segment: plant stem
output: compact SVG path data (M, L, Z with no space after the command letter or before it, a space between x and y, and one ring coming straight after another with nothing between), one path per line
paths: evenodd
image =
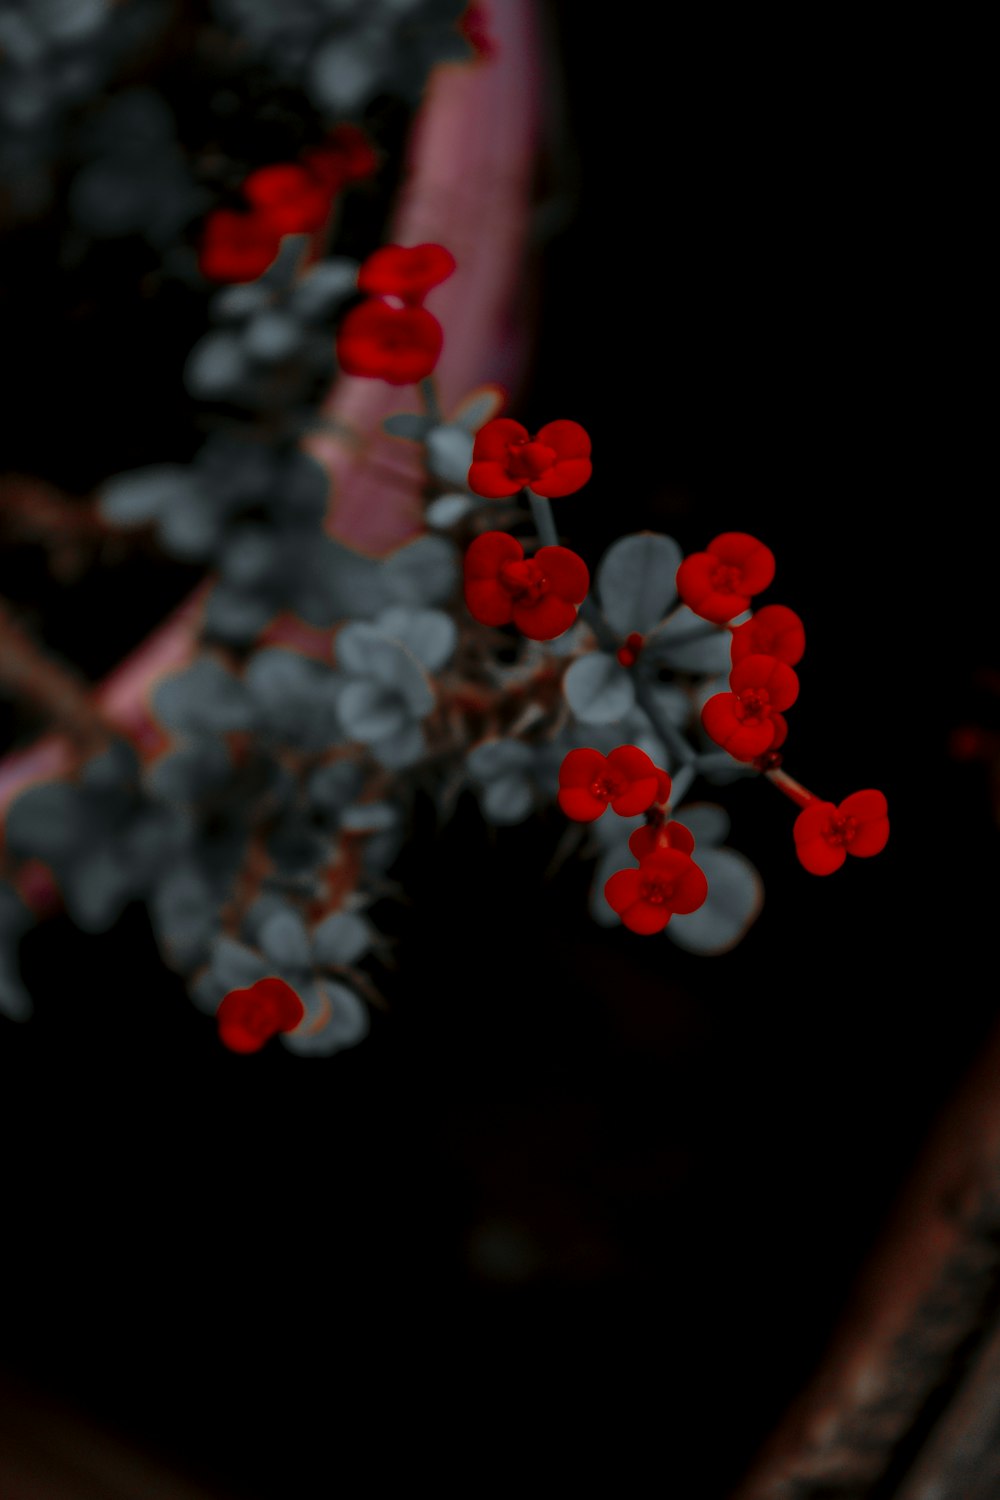
M781 769L774 769L764 773L768 780L800 807L803 808L816 799L815 796Z

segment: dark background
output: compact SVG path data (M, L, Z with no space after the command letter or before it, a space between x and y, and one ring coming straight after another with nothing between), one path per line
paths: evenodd
M357 1460L376 1483L390 1463L478 1490L497 1465L514 1459L526 1483L584 1472L609 1459L624 1490L649 1471L692 1500L721 1500L821 1353L852 1279L929 1127L996 1019L989 964L999 883L985 769L948 756L950 729L971 720L1000 727L1000 706L975 673L997 663L977 359L985 278L973 88L963 39L885 31L691 34L677 21L642 31L583 24L569 0L549 7L554 53L564 74L563 138L550 178L577 195L564 225L540 250L536 359L517 411L530 426L565 415L585 423L595 441L595 481L559 513L568 541L592 561L623 530L661 527L694 551L723 529L751 530L775 550L779 572L770 596L802 614L809 639L785 766L832 801L866 785L886 791L894 831L885 854L817 880L795 862L792 804L757 782L726 790L734 844L760 868L768 894L761 919L734 953L709 961L588 921L585 866L542 879L561 826L555 815L489 838L468 799L444 836L419 827L396 872L413 899L376 912L398 943L398 971L379 976L391 1006L362 1047L327 1061L302 1062L276 1047L250 1059L229 1055L158 959L141 909L103 938L82 937L61 917L26 939L23 962L38 1014L1 1037L0 1118L6 1150L2 1364L250 1500L323 1493ZM99 618L88 579L55 596L37 579L49 639L96 671L122 617L137 640L187 581L177 569L143 561L115 572ZM107 338L93 344L93 385L139 354ZM139 363L162 414L166 373L150 345ZM175 377L199 324L172 321Z

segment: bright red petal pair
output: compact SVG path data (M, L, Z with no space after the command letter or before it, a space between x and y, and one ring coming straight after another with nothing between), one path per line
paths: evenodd
M583 748L570 751L563 760L559 774L559 806L568 817L580 822L591 822L602 816L609 803L615 813L627 817L643 813L655 802L665 802L670 796L671 782L666 772L659 770L649 756L636 746L626 745L612 750L607 757L595 749Z
M455 259L449 251L440 245L429 243L411 247L389 245L381 247L368 257L359 270L358 285L360 290L378 296L396 296L409 305L419 305L431 289L451 276L456 268Z
M794 668L801 659L805 650L805 633L802 621L794 611L784 605L768 605L755 612L752 619L732 629L731 658L734 665L750 655L763 655L775 658Z
M352 309L342 321L336 340L337 356L342 369L348 374L382 379L393 385L412 384L425 378L434 370L443 345L443 331L437 319L422 307L411 306L396 308L383 301L373 298Z
M726 623L749 608L751 598L771 584L775 571L775 560L771 550L748 533L729 532L716 536L705 551L692 554L681 563L676 576L676 586L682 601L697 615L718 624Z
M230 991L221 1002L217 1014L220 1040L232 1051L245 1054L260 1050L273 1035L295 1029L304 1018L305 1010L301 999L289 985L277 977L267 977L247 988Z
M530 558L525 558L521 543L507 533L491 531L480 534L466 550L464 565L464 595L469 612L481 623L496 626L512 623L530 640L551 640L563 634L576 620L577 608L587 595L590 574L583 560L570 549L559 546L542 547Z
M819 876L831 873L843 866L848 854L864 858L873 856L884 850L889 834L886 798L879 790L867 789L851 794L838 805L816 799L809 803L797 817L793 830L798 858L807 870Z
M477 434L468 479L470 489L481 497L497 499L510 496L526 486L541 497L556 498L578 491L592 477L591 442L584 428L574 421L558 420L544 425L533 438L521 424L508 418L497 418L485 424Z

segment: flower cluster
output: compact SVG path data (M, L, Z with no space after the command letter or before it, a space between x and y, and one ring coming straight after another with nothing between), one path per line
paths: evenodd
M337 354L342 369L348 374L385 380L388 384L403 385L419 382L433 372L443 346L443 332L439 321L421 304L428 293L454 273L455 259L444 247L434 244L423 244L411 247L388 245L377 250L360 266L358 288L369 294L367 299L349 312L342 323L337 337Z
M849 795L838 805L815 798L809 800L796 820L793 832L798 859L809 872L820 875L831 874L843 865L848 854L860 857L870 857L882 852L888 840L889 828L886 798L879 790L867 789Z
M301 163L276 163L254 170L241 185L246 207L216 209L206 219L200 249L200 269L209 280L228 283L255 281L273 263L284 234L317 234L328 222L337 193L347 184L371 175L375 167L375 155L364 134L354 126L341 125L332 132L326 144L306 154Z

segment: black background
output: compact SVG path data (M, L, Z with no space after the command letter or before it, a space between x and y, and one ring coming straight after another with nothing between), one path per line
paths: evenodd
M530 425L571 415L593 434L596 478L558 513L568 541L592 561L623 530L661 528L695 551L723 529L751 530L775 550L779 574L769 595L801 613L809 639L786 757L789 772L832 801L866 785L886 791L893 833L885 854L817 880L794 860L791 803L757 782L725 791L734 844L759 866L768 893L762 917L737 951L712 961L588 921L586 867L542 878L561 826L555 814L489 838L469 801L444 836L419 827L397 870L413 901L376 913L398 942L398 971L382 977L390 1006L363 1047L327 1061L303 1062L275 1047L249 1059L229 1055L156 957L144 912L131 909L110 935L89 939L58 918L25 940L23 961L38 1013L28 1026L2 1028L0 1119L5 1152L3 1364L251 1500L325 1493L359 1460L375 1484L391 1463L478 1491L499 1464L514 1459L525 1482L575 1474L609 1458L624 1490L649 1471L692 1500L722 1498L819 1356L855 1273L930 1124L995 1020L995 985L986 979L999 883L985 772L948 758L948 732L961 721L1000 722L1000 708L974 674L996 660L978 362L985 280L972 39L822 27L693 34L679 21L581 22L579 6L558 2L549 11L568 144L552 174L578 193L565 227L540 250L537 355L517 413ZM52 639L111 639L113 608L95 618L86 580L44 612ZM144 562L114 585L130 630L184 579ZM120 367L113 340L95 348L94 381Z

